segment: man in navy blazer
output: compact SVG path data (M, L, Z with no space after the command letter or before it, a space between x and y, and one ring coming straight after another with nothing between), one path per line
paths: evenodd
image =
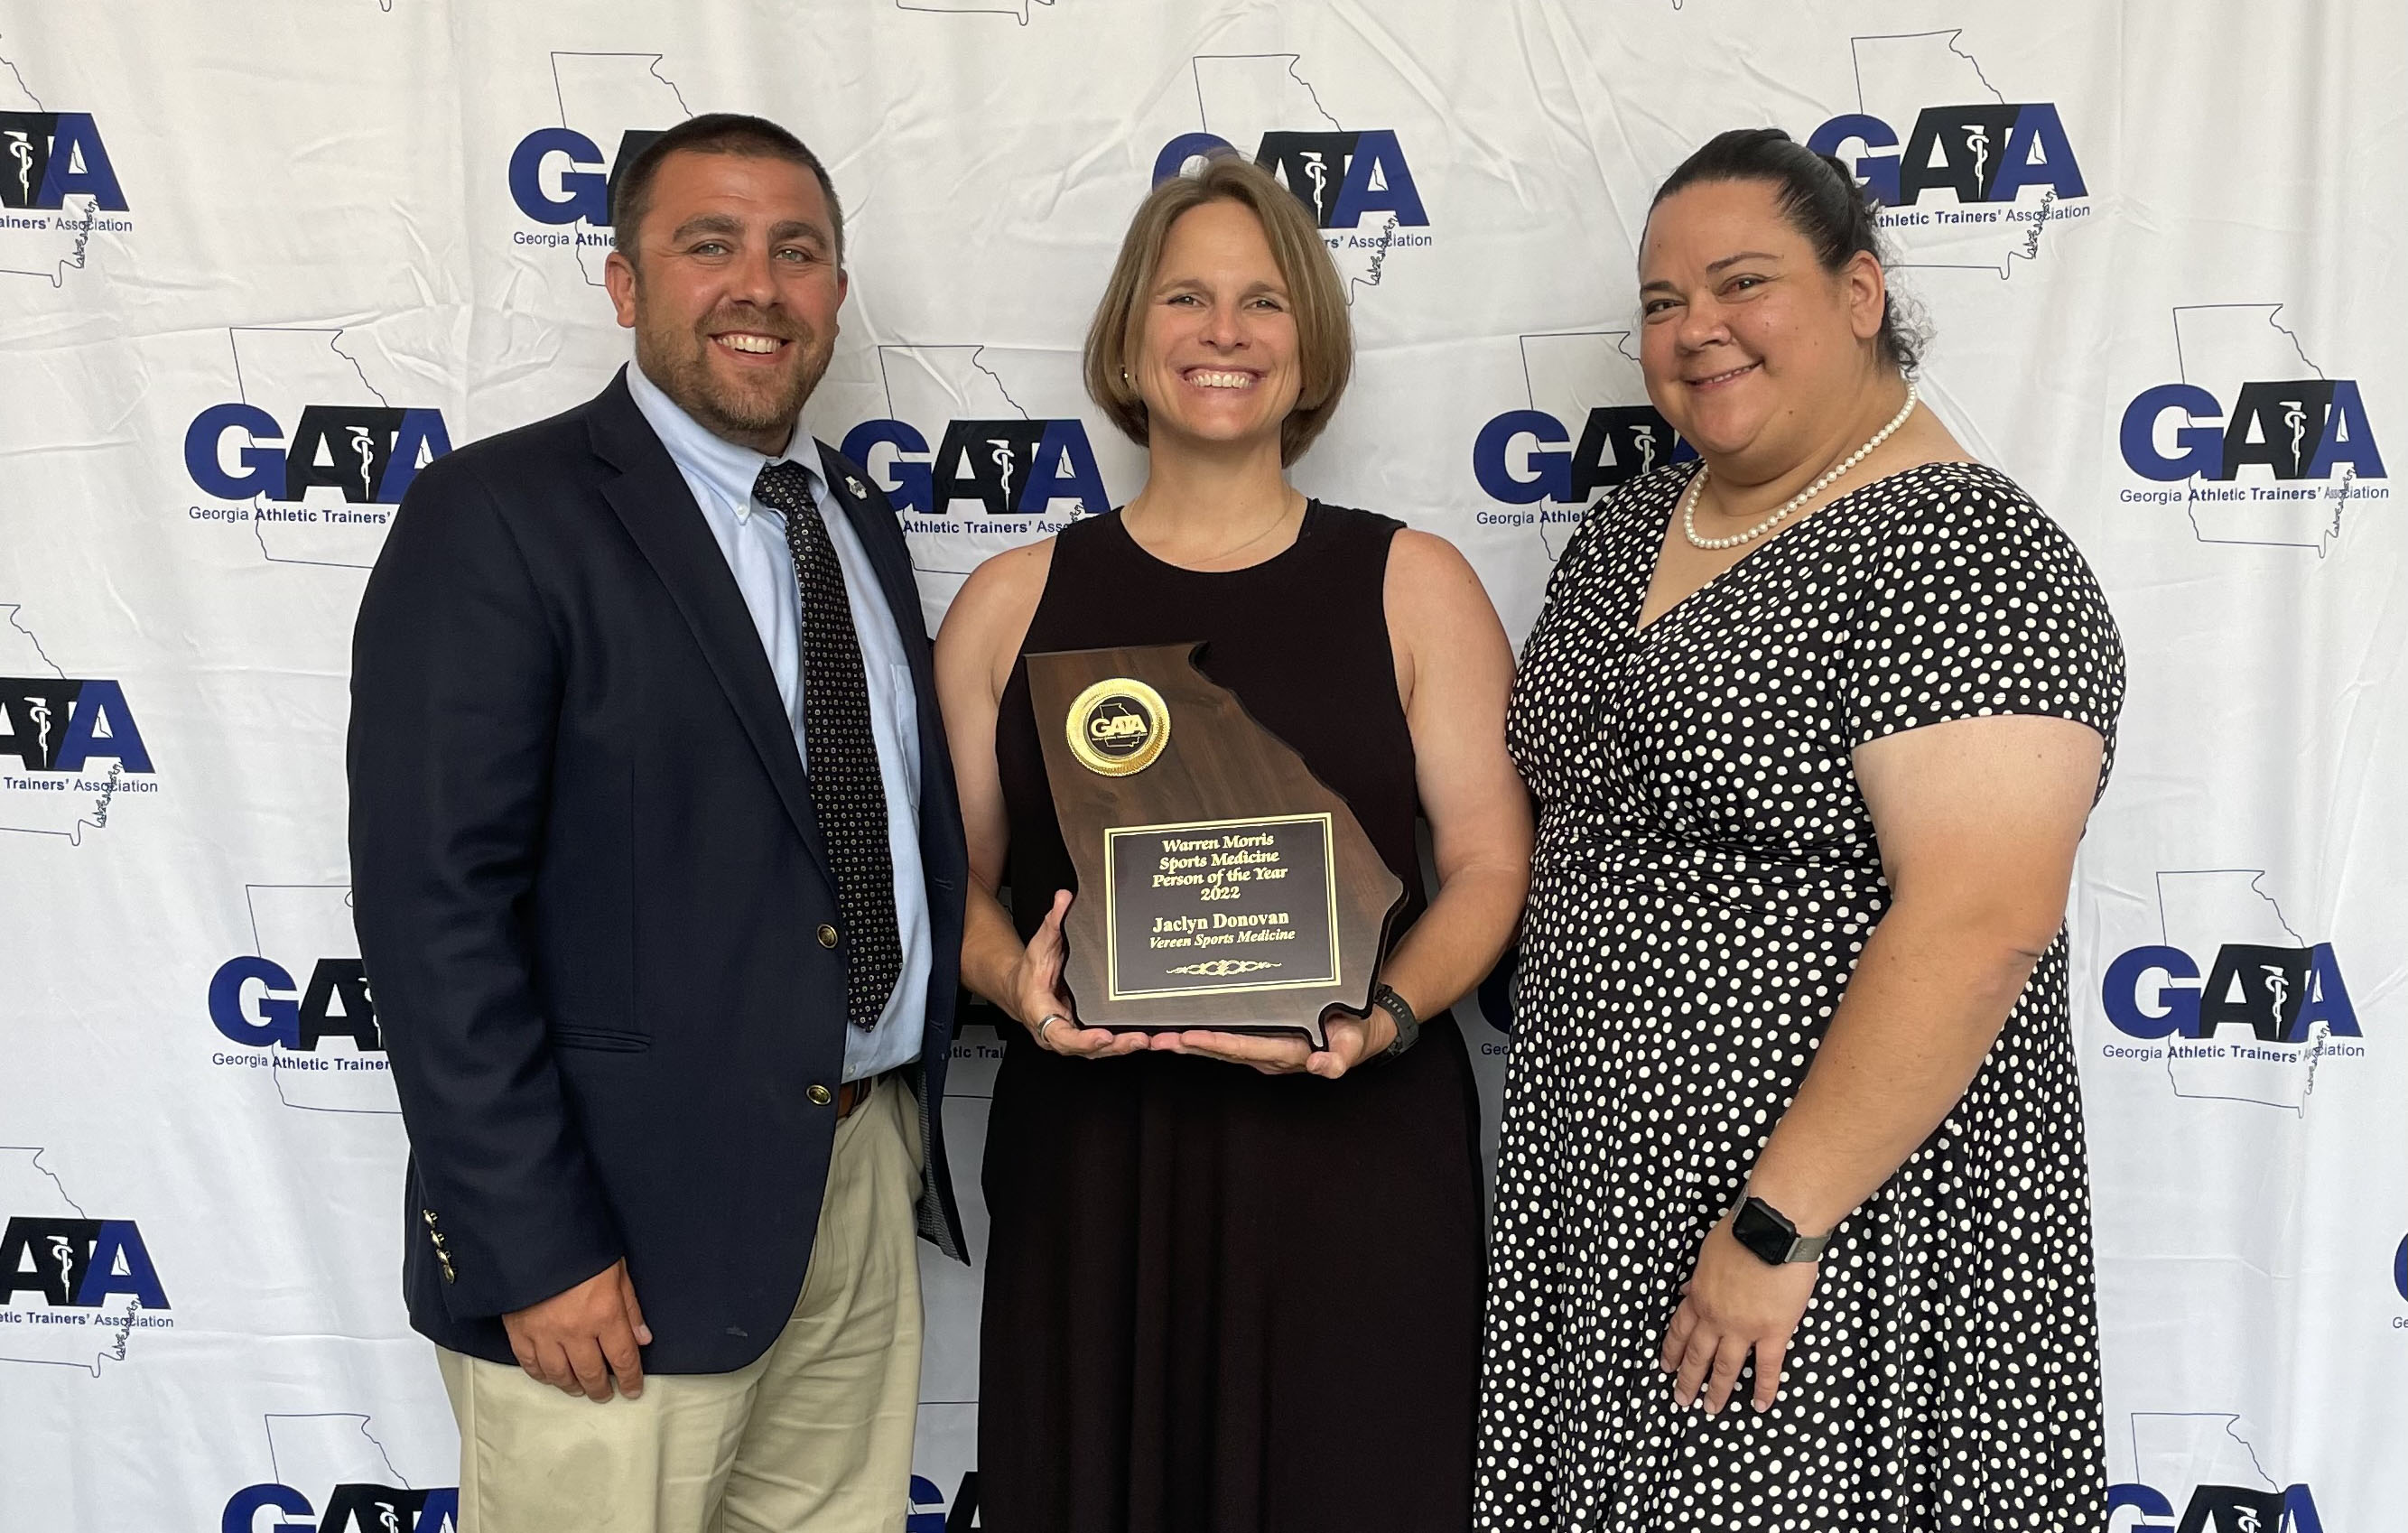
M896 1527L906 1510L921 1340L915 1233L962 1255L940 1127L968 864L915 584L895 511L858 467L800 429L797 413L827 366L846 285L840 208L820 161L774 123L714 113L664 133L621 172L607 284L637 360L587 404L430 463L399 509L357 619L349 759L356 920L410 1140L404 1285L413 1326L433 1340L461 1429L463 1530Z

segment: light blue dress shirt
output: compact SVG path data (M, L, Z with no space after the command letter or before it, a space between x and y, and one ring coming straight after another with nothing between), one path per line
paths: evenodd
M830 502L816 445L797 423L788 458L810 474L811 489L842 570L864 666L871 722L887 809L896 921L902 956L900 976L873 1029L848 1028L842 1075L847 1082L912 1062L921 1056L931 962L930 920L920 843L920 744L915 690L899 631L868 557L842 508ZM634 402L661 439L689 487L727 564L762 642L799 751L807 761L799 652L800 600L781 514L752 498L752 485L771 458L720 437L698 423L632 364L625 374Z

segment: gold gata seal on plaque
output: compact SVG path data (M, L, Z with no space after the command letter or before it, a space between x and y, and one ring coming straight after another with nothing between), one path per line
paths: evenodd
M1165 700L1153 687L1133 679L1116 678L1099 681L1082 691L1072 704L1066 721L1067 742L1077 760L1090 770L1110 777L1128 776L1147 768L1161 756L1170 733L1170 718Z

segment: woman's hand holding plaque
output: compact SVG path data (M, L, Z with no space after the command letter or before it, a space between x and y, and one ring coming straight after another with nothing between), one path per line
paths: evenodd
M1144 1050L1149 1040L1145 1034L1120 1034L1105 1029L1084 1027L1077 1022L1073 1003L1061 980L1066 947L1061 927L1074 897L1068 890L1057 892L1046 917L1028 944L1016 972L1011 1009L1041 1047L1059 1053L1087 1058L1125 1054Z

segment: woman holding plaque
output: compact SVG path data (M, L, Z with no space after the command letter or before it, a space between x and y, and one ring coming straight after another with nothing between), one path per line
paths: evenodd
M1515 686L1509 739L1541 809L1498 1178L1475 1528L1527 1530L2090 1530L2105 1526L2103 1442L2085 1157L2062 925L2075 849L2105 775L2124 685L2120 640L2092 574L2066 535L2003 473L1973 462L1917 399L1912 340L1892 318L1871 209L1848 170L1768 129L1716 137L1658 190L1640 247L1641 362L1650 399L1700 458L1640 475L1588 512L1555 573Z
M1345 295L1310 214L1261 168L1225 157L1157 187L1137 212L1086 343L1086 382L1101 408L1149 452L1148 481L1126 507L985 563L962 588L938 639L939 686L968 825L973 870L964 980L1015 1018L996 1087L983 1174L990 1212L980 1404L981 1519L1000 1533L1225 1533L1243 1529L1456 1533L1468 1518L1482 1258L1476 1102L1464 1042L1444 1010L1484 975L1509 937L1526 892L1530 829L1526 798L1502 745L1511 650L1476 576L1451 545L1384 517L1308 500L1283 476L1330 420L1351 369ZM1369 1015L1328 1013L1326 1050L1294 1035L1087 1028L1062 981L1064 917L1080 893L1048 783L1042 734L1065 724L1033 712L1025 654L1197 641L1202 670L1344 800L1407 895ZM1429 823L1439 886L1424 899L1414 833Z

